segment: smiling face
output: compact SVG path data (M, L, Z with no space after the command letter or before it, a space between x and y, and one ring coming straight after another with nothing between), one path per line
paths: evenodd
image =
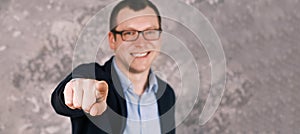
M110 48L115 51L115 56L116 62L119 68L124 71L128 71L131 73L139 73L149 71L151 65L153 61L157 56L160 50L161 44L161 39L156 40L152 41L145 40L141 32L137 40L133 41L123 41L120 34L116 34L116 39L111 31L109 34L109 40ZM144 9L137 11L135 11L127 7L120 11L116 19L117 23L116 31L133 30L140 31L158 29L160 28L157 16L152 8L147 7Z

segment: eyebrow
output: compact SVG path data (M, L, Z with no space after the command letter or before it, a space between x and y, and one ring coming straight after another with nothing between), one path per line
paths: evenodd
M126 30L131 30L140 31L135 28L128 26L127 26L123 29ZM158 27L153 25L152 26L145 28L147 29L145 29L141 31L153 29L158 29ZM123 30L122 29L122 31L123 31Z

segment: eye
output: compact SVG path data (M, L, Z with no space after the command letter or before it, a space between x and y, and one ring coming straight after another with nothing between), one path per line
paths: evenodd
M152 35L156 34L157 31L155 30L146 30L148 31L144 31L144 34L148 35Z
M124 31L123 34L125 36L132 36L136 34L136 31Z

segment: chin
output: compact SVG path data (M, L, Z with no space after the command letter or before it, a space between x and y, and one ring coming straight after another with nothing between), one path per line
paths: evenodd
M130 72L135 73L141 73L149 70L151 68L149 67L130 67L129 70Z

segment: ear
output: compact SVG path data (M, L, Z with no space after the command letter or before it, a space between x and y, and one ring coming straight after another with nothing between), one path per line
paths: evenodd
M109 32L108 35L109 44L111 49L114 50L116 49L116 43L114 35L112 32Z

